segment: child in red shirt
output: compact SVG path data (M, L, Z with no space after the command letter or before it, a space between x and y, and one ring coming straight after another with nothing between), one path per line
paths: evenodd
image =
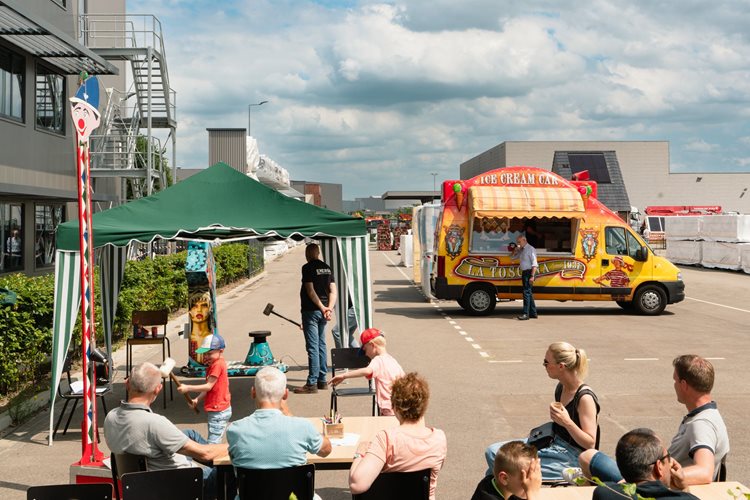
M204 354L203 359L208 366L206 374L206 383L199 385L188 385L184 384L178 388L179 393L197 392L201 393L192 401L196 407L199 400L205 396L204 409L207 415L208 431L207 442L214 444L220 443L232 415L231 402L231 394L229 389L227 365L223 355L225 344L224 339L217 334L205 336L200 347L196 349L196 353Z

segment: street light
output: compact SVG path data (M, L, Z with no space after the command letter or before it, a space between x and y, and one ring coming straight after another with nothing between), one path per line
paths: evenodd
M258 103L248 105L248 136L251 136L251 110L252 106L260 106L269 102L270 101L264 100Z
M434 198L434 194L436 190L436 178L438 174L433 172L434 173L429 174L433 176L433 200Z

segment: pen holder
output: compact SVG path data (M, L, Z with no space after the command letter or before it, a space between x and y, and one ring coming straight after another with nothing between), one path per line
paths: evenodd
M330 424L324 423L324 435L330 438L344 438L344 424L342 423Z

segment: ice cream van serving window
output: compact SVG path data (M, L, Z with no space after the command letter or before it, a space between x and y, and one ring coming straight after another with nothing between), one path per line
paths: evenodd
M473 218L472 224L470 253L477 254L508 254L508 244L516 242L518 236L525 235L529 243L536 248L538 254L571 254L575 244L575 237L577 232L578 220L565 218L518 218L481 216Z

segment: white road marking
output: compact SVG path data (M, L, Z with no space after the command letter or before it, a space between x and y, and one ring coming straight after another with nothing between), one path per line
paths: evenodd
M521 363L524 361L520 360L490 360L487 362L492 363Z
M473 338L471 337L465 337L465 340L469 342L474 342Z
M464 336L468 334L467 333L463 331L459 331L460 334Z
M481 351L479 353L481 357L488 358L489 356L489 354L485 353L487 352Z
M453 325L455 329L460 330L462 327L458 325Z
M657 361L660 359L658 358L624 358L624 361Z
M688 299L707 304L716 306L730 309L742 312L750 313L750 310L744 309L739 308L722 304L711 302L703 300L690 297L686 297L686 299Z
M444 319L449 320L449 321L452 320L452 317L451 317L446 314Z
M478 350L481 349L481 346L477 344L472 344L472 346L473 348Z
M408 282L413 280L407 276L401 268L401 267L396 264L388 255L387 253L383 253L382 255L386 257L386 258L392 265L396 267L396 268Z
M456 325L456 322L452 320L450 320L449 323L453 325Z

